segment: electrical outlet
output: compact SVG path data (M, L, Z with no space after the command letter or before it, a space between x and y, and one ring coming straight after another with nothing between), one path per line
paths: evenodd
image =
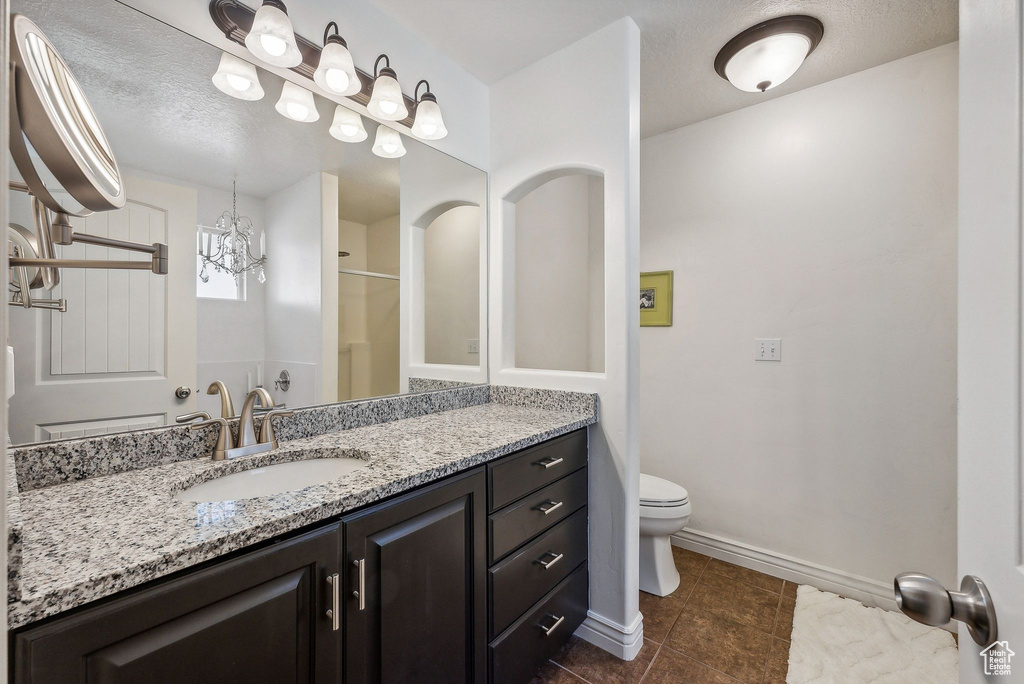
M755 340L755 353L754 357L755 361L781 361L781 339L777 338L760 338Z
M479 339L468 339L467 342L467 352L470 354L479 354Z

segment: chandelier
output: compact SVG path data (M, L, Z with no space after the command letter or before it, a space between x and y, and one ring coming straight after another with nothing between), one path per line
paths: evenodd
M209 282L208 267L232 276L237 284L244 272L251 271L255 273L259 282L263 284L266 280L264 268L267 258L265 254L265 235L261 232L256 256L253 252L253 242L256 230L248 217L238 216L236 186L233 180L232 207L231 212L225 211L216 222L217 235L207 234L202 238L198 254L203 264L199 276L203 283Z

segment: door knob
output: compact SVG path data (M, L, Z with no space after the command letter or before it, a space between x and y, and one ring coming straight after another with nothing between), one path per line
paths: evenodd
M996 615L991 596L983 582L977 576L967 575L962 579L959 592L950 592L939 582L930 576L919 573L902 573L895 578L894 585L895 599L900 610L910 618L929 626L943 626L954 620L966 623L973 640L984 647L996 642L998 634Z
M183 400L187 399L191 396L192 392L191 388L184 386L180 386L173 392L178 399Z

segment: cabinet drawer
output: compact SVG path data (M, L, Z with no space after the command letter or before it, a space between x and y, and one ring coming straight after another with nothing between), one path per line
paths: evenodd
M577 567L587 559L588 541L587 508L584 507L523 548L489 570L490 626L490 636L494 637L506 628Z
M544 662L552 657L585 619L588 607L588 567L584 564L553 590L529 613L519 620L489 646L490 683L495 684L519 684L529 682Z
M514 456L508 457L488 466L488 490L490 503L489 512L493 512L523 496L544 486L586 465L587 461L587 431L583 429L530 448Z
M588 490L587 469L583 468L552 484L489 516L489 539L490 563L494 563L522 544L564 519L586 504Z

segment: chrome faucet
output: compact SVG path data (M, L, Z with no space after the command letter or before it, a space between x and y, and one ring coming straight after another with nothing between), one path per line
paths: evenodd
M240 417L238 447L246 447L258 444L253 418L255 403L259 399L261 407L268 408L274 408L274 401L268 392L263 387L257 387L249 392L245 399Z
M215 380L209 386L205 392L209 395L220 395L221 403L221 417L230 419L235 415L230 393L223 381Z
M237 447L228 417L212 418L200 412L179 417L179 422L189 419L206 418L200 422L190 425L190 429L194 430L217 424L219 431L218 438L213 455L213 460L224 460L269 451L278 447L278 442L274 434L272 420L277 417L293 416L294 411L274 410L274 401L268 392L262 387L258 387L247 394L239 419ZM257 400L264 409L272 409L263 415L258 438L254 423L254 413ZM222 401L226 394L222 393Z

